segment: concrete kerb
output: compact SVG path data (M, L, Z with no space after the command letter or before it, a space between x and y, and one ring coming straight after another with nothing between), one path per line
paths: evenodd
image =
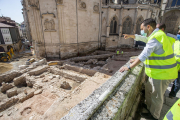
M91 95L82 101L69 111L69 113L62 118L60 119L63 120L75 120L73 119L80 120L84 120L89 119L94 112L98 109L107 98L116 88L124 79L129 73L131 71L126 71L122 73L121 74L118 70L114 75L99 88L94 91ZM128 61L127 66L129 63Z

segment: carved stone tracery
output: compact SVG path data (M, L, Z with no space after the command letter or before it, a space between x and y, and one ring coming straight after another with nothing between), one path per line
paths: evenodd
M128 16L123 23L122 34L131 34L132 26L132 19Z
M139 17L136 23L136 34L140 34L140 26L143 21L144 20L142 16L140 17Z
M97 5L95 5L93 9L94 9L95 12L99 12L99 6Z
M32 7L35 7L39 9L39 0L28 0L28 5Z
M45 31L55 31L55 23L53 19L49 20L47 19L44 21Z
M86 7L86 3L80 0L79 1L79 5L80 9L86 9L87 5Z

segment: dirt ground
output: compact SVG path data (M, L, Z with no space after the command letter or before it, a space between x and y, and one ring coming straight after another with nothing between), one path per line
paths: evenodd
M0 74L4 73L11 70L12 68L13 70L13 65L8 63L4 63L0 62Z
M32 56L30 51L26 50L26 51L19 53L15 53L15 56L12 58L14 59L12 59L7 62L0 62L0 74L2 74L12 70L18 70L19 65L25 65L26 61L29 59L33 58L35 56Z

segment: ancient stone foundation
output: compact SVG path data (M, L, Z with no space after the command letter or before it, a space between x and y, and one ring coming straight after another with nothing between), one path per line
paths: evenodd
M132 70L121 73L118 71L108 80L99 88L97 89L90 95L85 99L78 104L73 108L72 108L68 114L64 116L61 120L84 120L88 119L93 120L109 119L118 120L132 119L135 117L135 113L137 109L140 99L140 92L142 88L142 83L143 83L145 79L144 74L144 70L143 63L142 63L136 67ZM126 65L130 64L128 62Z

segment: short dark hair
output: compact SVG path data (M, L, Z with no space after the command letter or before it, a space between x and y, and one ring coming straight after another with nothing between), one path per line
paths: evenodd
M165 28L164 29L165 31L166 27L165 23L160 23L159 25L159 29Z
M149 25L153 27L151 28L154 28L155 30L156 26L156 21L154 19L150 18L146 19L142 22L144 25L145 26Z

